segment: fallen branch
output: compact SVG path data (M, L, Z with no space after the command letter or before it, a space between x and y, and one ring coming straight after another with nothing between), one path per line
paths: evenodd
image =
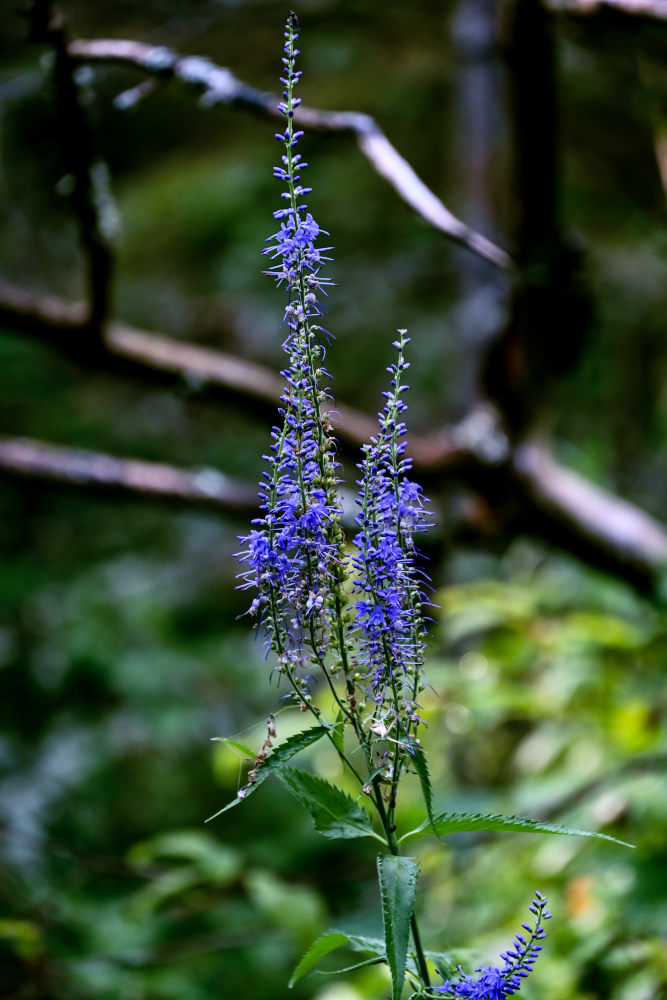
M107 492L132 494L181 502L227 511L249 511L257 508L257 491L231 478L212 468L184 469L166 464L112 456L82 449L59 446L31 439L0 437L0 471L21 478L103 490Z
M415 210L421 218L458 244L497 266L506 269L512 265L511 257L502 249L455 217L417 175L411 166L392 144L371 116L357 112L327 112L301 106L294 117L300 126L325 131L355 134L361 150L376 171L388 181L401 198ZM219 104L232 104L275 118L283 118L277 109L278 99L241 81L228 69L199 56L182 56L173 50L132 40L111 39L77 40L69 42L68 51L71 59L84 63L98 62L129 66L162 78L173 77L202 91L201 102L207 106ZM124 91L119 105L126 107L146 91Z
M661 576L667 572L667 531L661 523L629 502L605 490L557 463L545 447L533 444L525 444L514 449L512 460L513 471L529 505L538 514L543 526L542 534L558 544L564 536L570 549L580 556L633 582L642 589L650 589L659 583Z
M604 11L610 11L625 15L667 22L667 0L543 0L545 6L553 12L587 16L597 14Z
M664 526L639 509L556 463L545 447L534 443L513 445L503 431L501 418L491 406L472 411L457 427L428 436L411 435L409 450L417 470L432 480L456 479L484 496L491 509L496 509L510 495L515 513L511 524L558 544L592 564L606 568L641 589L650 590L658 586L667 565L667 532ZM85 330L85 307L50 297L38 296L10 286L0 286L0 325L44 341L88 367L97 363L104 371L128 370L140 375L175 379L179 382L215 390L225 398L230 394L267 405L273 413L283 386L279 377L259 364L111 322L93 354ZM342 442L357 449L377 430L374 419L340 404L335 409L336 434ZM220 507L228 501L204 495L194 478L200 474L156 466L178 473L173 481L166 473L161 482L174 484L175 496ZM56 478L46 468L33 464L31 476ZM251 489L243 486L243 496L249 498ZM140 463L140 470L152 467L151 463ZM9 463L4 471L20 471ZM145 493L160 494L158 487ZM122 487L120 474L114 484ZM95 479L80 481L95 485Z
M52 296L38 296L13 286L0 284L0 325L48 343L60 352L88 367L95 366L107 370L119 367L148 376L173 378L198 392L227 397L231 394L266 404L274 417L284 386L279 375L258 364L227 354L113 322L107 323L102 339L92 344L86 334L86 310L82 304L65 302ZM336 435L347 444L359 449L377 430L375 420L344 405L335 405ZM419 438L412 449L415 462L423 468L441 468L453 454L452 441L444 432L431 438Z

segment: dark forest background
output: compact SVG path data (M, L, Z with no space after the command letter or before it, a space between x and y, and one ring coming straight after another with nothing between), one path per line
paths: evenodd
M0 4L0 776L0 995L17 1000L203 1000L286 996L289 973L311 939L330 927L375 934L378 918L373 849L323 840L271 781L252 800L206 826L203 821L236 794L242 762L212 737L227 736L259 748L280 694L245 617L248 596L235 590L237 535L246 531L276 403L263 377L280 369L282 299L265 276L260 252L279 202L273 120L259 108L200 100L202 88L136 68L74 56L75 39L124 38L207 58L263 93L277 90L286 7L271 0L107 1L18 4ZM354 481L359 415L375 416L397 326L412 336L410 413L416 474L435 503L437 526L423 544L434 586L427 746L438 807L524 814L612 834L637 845L633 851L599 841L517 835L455 838L421 848L423 922L432 948L451 948L471 968L507 947L535 887L547 894L554 914L548 946L524 992L528 1000L658 1000L667 997L667 700L663 669L667 646L667 530L662 525L667 469L667 236L667 20L657 1L638 14L632 4L475 0L453 2L314 0L300 5L304 105L367 113L452 213L494 243L485 258L421 219L362 155L352 130L307 129L311 210L336 244L327 321L347 483ZM294 1000L378 1000L388 993L386 973L372 966L348 976L310 977L294 988ZM161 364L155 341L131 341L137 330L216 352ZM335 762L318 750L308 762L320 774L334 777ZM279 738L296 731L300 719L285 711L276 717ZM252 362L233 383L229 355Z

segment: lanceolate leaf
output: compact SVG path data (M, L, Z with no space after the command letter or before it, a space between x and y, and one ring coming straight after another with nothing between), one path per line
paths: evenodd
M290 737L282 744L273 750L271 754L257 770L253 783L247 785L238 793L237 797L212 816L208 818L207 823L243 801L258 788L267 777L278 772L286 763L298 753L323 737L327 731L325 727L316 726ZM246 752L246 748L232 741L219 738L220 741ZM252 752L248 752L247 756L252 756Z
M348 935L348 947L355 951L366 952L371 952L377 957L386 958L384 941L379 938L357 935Z
M290 988L309 971L310 971L321 958L332 951L344 946L358 952L370 952L372 957L366 960L359 965L336 971L341 972L364 965L386 960L384 943L381 939L348 934L338 931L332 931L323 935L314 942L304 955L294 971L288 984Z
M339 932L330 932L323 935L314 942L303 956L293 972L288 984L289 988L293 987L297 981L305 975L322 957L348 943L347 935Z
M238 751L246 756L253 757L254 753L252 749L246 746L246 745L234 740L222 737L213 737L212 741L221 743Z
M348 795L327 781L308 772L291 767L283 769L278 773L278 777L299 802L309 811L314 821L316 830L328 838L353 838L367 836L379 837L373 830L370 818L364 809Z
M404 986L411 919L418 875L418 867L412 859L385 854L377 859L385 936L386 954L392 977L392 1000L400 1000Z
M444 812L431 819L427 819L418 827L404 835L401 840L421 834L434 832L438 836L462 832L491 831L537 833L544 833L598 838L631 847L632 845L605 834L538 821L520 817L491 814Z
M434 825L435 819L432 810L432 792L429 772L425 756L422 748L419 744L413 743L410 748L413 763L421 784L422 792L429 820Z

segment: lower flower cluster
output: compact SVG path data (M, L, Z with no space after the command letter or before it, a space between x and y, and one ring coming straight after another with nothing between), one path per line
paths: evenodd
M547 899L537 891L529 908L534 917L534 926L523 922L522 927L528 937L518 932L515 936L512 947L500 955L504 963L503 968L493 966L477 968L478 977L465 975L459 967L460 977L454 984L447 979L441 986L432 987L431 992L450 998L464 997L468 1000L502 1000L519 992L523 980L530 974L542 948L541 941L547 936L541 923L552 917L547 908Z

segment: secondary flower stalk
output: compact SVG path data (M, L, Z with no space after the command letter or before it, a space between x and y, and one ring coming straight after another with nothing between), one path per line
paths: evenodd
M397 736L408 740L420 721L416 699L424 685L423 668L426 635L421 610L428 581L417 567L414 534L426 527L425 500L420 486L407 477L412 462L405 456L406 428L402 418L407 408L402 396L407 389L402 377L409 367L403 352L409 341L404 330L398 330L399 338L393 343L398 352L398 360L388 368L391 378L391 389L384 393L387 402L379 416L379 433L364 449L357 501L360 511L356 518L359 530L354 540L357 551L352 560L355 590L359 597L354 606L354 619L349 633L356 641L359 661L369 688L369 696L375 704L374 725L396 726Z

